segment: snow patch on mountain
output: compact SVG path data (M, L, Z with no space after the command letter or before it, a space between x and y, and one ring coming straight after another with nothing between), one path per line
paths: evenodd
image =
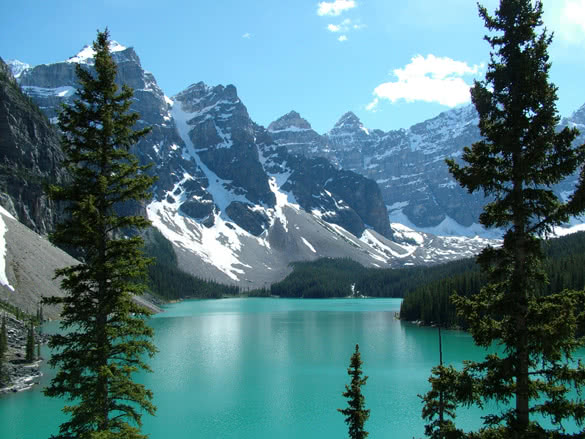
M10 289L11 291L15 291L14 287L9 283L6 273L6 252L7 254L5 236L8 229L2 217L5 216L14 220L15 219L10 213L0 206L0 269L0 284Z
M22 86L23 91L28 95L32 97L36 96L41 97L48 97L53 96L61 98L68 98L74 95L76 91L75 87L69 86L64 86L53 88L46 88L34 86Z
M22 73L31 68L32 66L26 63L22 62L18 60L8 60L6 63L9 67L14 78L17 79L22 75Z
M179 209L180 201L170 202L165 199L161 201L153 201L147 207L147 216L156 228L169 240L179 247L198 255L205 262L214 266L234 281L240 280L239 276L245 273L240 267L250 267L238 259L238 252L241 248L240 236L248 234L237 226L223 220L219 215L215 215L215 222L213 227L207 228L201 225L194 220L180 213Z
M413 224L403 212L403 208L407 206L409 202L400 202L387 207L391 224L394 226L400 225L412 230L440 236L458 236L470 238L478 236L488 239L502 239L502 231L498 229L485 229L482 225L475 223L467 227L460 224L448 216L442 222L435 226L429 227L419 227Z
M303 237L301 237L302 242L314 253L317 253L314 247Z
M394 258L405 258L411 256L416 250L416 246L410 245L401 245L395 244L395 249L385 244L380 240L367 228L359 239L378 253L370 253L382 262L388 263Z
M393 235L397 241L406 242L410 241L420 246L424 244L425 239L423 234L412 229L402 224L398 223L391 223L391 227L393 231Z
M554 230L552 234L553 237L559 237L564 236L575 233L585 231L585 224L575 224L573 225L569 225L561 227L558 227L554 228Z
M74 56L69 58L66 62L71 63L77 63L92 64L93 59L95 56L95 51L92 46L86 45ZM110 52L118 52L126 50L128 48L113 40L111 40L109 46Z
M186 146L183 152L183 158L187 160L195 160L198 166L205 174L209 182L208 192L210 192L214 201L222 213L234 201L239 201L244 203L248 203L247 197L237 194L225 188L232 182L221 179L202 162L194 146L189 134L192 128L190 121L201 112L188 113L184 110L180 101L174 101L171 108L171 113L176 125L179 134Z

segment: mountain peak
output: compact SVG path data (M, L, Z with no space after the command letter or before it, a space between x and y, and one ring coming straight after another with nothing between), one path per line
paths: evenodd
M71 63L90 63L90 60L93 60L95 53L93 47L89 45L85 45L75 56L69 58L66 62ZM110 52L120 52L128 49L128 48L113 40L111 40L109 46Z
M342 129L353 128L362 126L360 119L353 112L349 111L344 114L341 117L335 125L333 129Z
M23 72L31 68L29 64L22 62L18 60L8 60L6 63L11 71L13 77L17 79Z
M585 124L585 104L582 106L571 115L569 119L572 122L578 124Z
M268 127L268 131L272 132L290 130L311 130L312 128L309 122L300 116L298 112L294 111L290 111L290 112L271 123Z
M220 101L225 101L235 103L240 103L238 96L236 87L231 84L224 86L222 85L210 86L201 81L191 85L176 95L173 100L177 99L185 104L190 103L188 104L197 107L206 106L214 104Z
M368 135L370 134L368 129L364 127L360 120L353 112L349 111L342 115L331 131L330 134L334 135L340 132L362 132Z

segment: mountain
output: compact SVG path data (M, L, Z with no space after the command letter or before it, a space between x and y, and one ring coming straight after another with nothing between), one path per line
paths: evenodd
M56 269L75 264L77 261L63 251L52 245L47 239L42 237L18 221L6 209L0 208L0 301L8 303L32 315L36 314L40 301L40 296L63 296L59 280L54 280L54 273ZM46 318L58 318L59 310L54 307L45 306L43 311Z
M271 137L278 145L285 146L290 153L310 157L322 157L339 167L335 156L329 148L327 137L321 135L314 131L308 121L304 120L296 111L291 111L270 124L267 129Z
M302 153L307 156L327 156L342 169L351 170L374 180L379 184L383 198L393 221L409 224L420 229L431 228L454 221L464 227L470 227L475 223L484 203L483 196L469 195L457 185L450 176L444 163L444 158L460 156L462 149L479 139L478 118L472 105L443 113L435 118L413 126L407 130L402 129L386 132L366 128L352 111L344 114L329 132L319 137L320 143L311 149L305 149ZM287 148L301 139L296 131L290 131L285 119L280 118L279 131L290 133L285 142L280 136L274 139Z
M38 233L45 234L52 230L55 222L60 214L57 208L45 195L43 185L49 183L58 183L63 181L65 174L59 164L63 158L57 132L47 118L31 100L20 89L8 66L0 59L0 203L23 223Z
M157 84L154 75L144 70L134 49L112 42L111 50L118 67L117 83L130 85L136 94L131 110L141 113L137 127L152 126L152 133L135 146L134 150L141 163L154 163L151 172L158 177L151 202L145 205L124 207L143 213L174 246L180 268L200 277L247 287L260 287L281 279L290 271L290 262L325 257L348 257L368 266L396 266L435 263L477 253L488 241L441 238L390 225L383 190L374 180L349 169L344 165L355 159L350 138L360 142L362 150L369 154L377 149L378 141L386 135L380 131L370 131L362 127L355 115L347 113L328 136L320 136L296 113L292 112L266 129L253 122L233 85L210 86L201 82L192 85L172 98L167 97ZM55 123L60 104L72 102L77 87L75 69L77 65L92 70L93 50L85 46L77 55L65 61L52 64L29 67L13 62L13 68L18 67L18 86L36 103L51 122ZM320 151L319 157L307 157L290 151L284 143L291 133L304 137L296 139L299 150ZM327 160L327 146L339 161L332 163Z
M465 235L487 234L478 225L478 217L487 201L481 193L469 194L459 186L449 173L444 161L447 157L460 158L464 146L470 146L481 139L478 127L479 118L473 106L469 105L444 112L434 118L405 129L388 131L366 129L354 113L345 113L330 131L323 136L311 131L311 139L317 140L308 144L306 127L311 125L296 113L294 118L285 116L269 125L278 129L272 133L276 142L294 152L310 157L327 157L341 168L353 171L376 181L379 185L392 222L406 224L416 229L436 232L449 235ZM585 106L565 120L563 124L585 128ZM576 181L573 177L555 188L560 195L569 191ZM299 120L304 121L305 130L297 129ZM585 136L577 140L585 142Z

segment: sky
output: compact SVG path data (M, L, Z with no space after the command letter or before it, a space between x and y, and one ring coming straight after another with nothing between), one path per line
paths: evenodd
M5 60L16 59L34 65L64 61L95 40L97 30L109 29L112 39L136 50L144 69L152 72L165 94L171 97L196 82L203 81L209 85L234 84L252 119L264 126L292 110L299 112L320 133L328 132L345 112L353 111L367 128L385 130L407 128L454 107L470 103L469 88L474 79L483 79L491 48L483 38L486 32L474 0L213 0L18 0L0 0L0 56ZM549 50L552 66L549 79L559 87L557 107L561 116L569 116L585 103L585 0L543 0L545 27L555 35ZM480 0L492 14L499 4L499 0Z

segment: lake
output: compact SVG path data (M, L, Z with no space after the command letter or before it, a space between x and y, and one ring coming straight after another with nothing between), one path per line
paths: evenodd
M395 317L400 305L400 299L339 299L323 300L258 298L193 301L187 301L167 306L165 312L152 317L150 322L156 333L155 342L160 352L151 362L154 373L138 375L138 379L155 392L156 417L145 415L143 431L152 439L281 438L347 438L347 430L343 416L335 409L346 407L346 401L341 395L349 378L347 368L356 343L360 346L364 372L369 378L363 389L367 406L371 412L366 428L371 438L406 439L423 436L422 405L417 395L427 392L430 370L439 360L437 330L399 321ZM65 419L60 412L62 401L44 397L38 385L34 390L0 397L0 439L41 439L57 433L59 424ZM465 359L482 359L483 351L477 348L468 334L458 331L443 331L444 362L459 365ZM458 415L457 426L468 429L479 426L480 411L468 410ZM52 375L51 369L45 369L45 384Z

